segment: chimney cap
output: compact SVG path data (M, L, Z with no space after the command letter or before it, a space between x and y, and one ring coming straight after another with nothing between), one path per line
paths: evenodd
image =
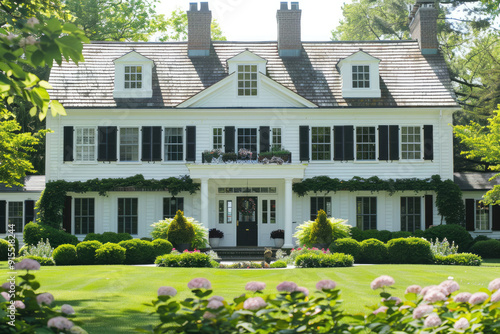
M209 6L208 2L200 2L201 8L200 6L200 11L205 12L209 11Z
M288 2L280 2L280 10L288 10Z
M299 2L291 2L291 10L299 10Z
M196 2L193 2L189 3L189 10L192 11L197 11L198 9L198 3Z

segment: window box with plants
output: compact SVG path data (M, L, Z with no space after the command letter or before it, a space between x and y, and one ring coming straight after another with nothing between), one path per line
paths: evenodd
M280 229L272 231L270 236L273 240L274 239L275 246L276 248L280 248L283 246L284 242L284 231L283 229Z
M209 242L211 247L214 248L218 247L220 243L220 239L224 237L224 233L222 231L218 230L215 228L209 230Z
M259 162L264 163L279 163L277 164L286 163L291 163L291 152L287 150L283 149L273 149L270 151L266 152L262 152L260 153L258 158Z
M214 149L212 150L205 150L202 154L202 162L205 163L212 163L213 161L218 159L223 156L223 152L219 149Z

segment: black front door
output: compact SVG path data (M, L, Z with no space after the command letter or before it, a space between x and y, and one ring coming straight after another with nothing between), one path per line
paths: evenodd
M258 234L257 225L257 197L237 197L237 246L257 246L257 238Z

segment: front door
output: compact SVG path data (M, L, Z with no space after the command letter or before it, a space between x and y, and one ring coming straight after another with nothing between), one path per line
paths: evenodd
M257 197L237 197L237 246L257 246L258 241L257 218L257 204L258 202Z

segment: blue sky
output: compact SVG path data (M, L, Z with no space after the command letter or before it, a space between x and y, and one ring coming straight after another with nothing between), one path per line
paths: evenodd
M217 19L225 36L230 41L268 41L277 39L276 12L280 5L280 0L208 0L213 18ZM299 7L302 11L302 41L323 41L330 40L331 30L335 28L342 17L341 7L343 3L350 3L352 0L299 0ZM180 8L184 11L188 10L190 2L201 2L192 0L161 0L161 4L157 5L157 12L169 15L175 8Z

